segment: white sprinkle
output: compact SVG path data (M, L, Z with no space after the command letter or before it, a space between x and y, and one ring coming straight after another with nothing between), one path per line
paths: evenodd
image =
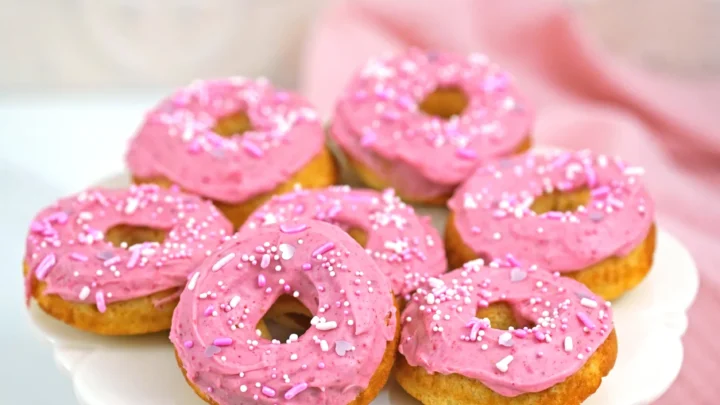
M321 349L324 353L325 352L329 351L329 345L326 340L322 340L320 343Z
M233 297L230 302L230 306L231 308L235 308L237 306L241 299L240 297L236 295L236 296Z
M504 332L506 333L501 334L498 340L498 343L503 346L507 347L511 347L513 345L512 340L512 334L508 332Z
M434 294L430 293L429 293L426 298L427 303L431 305L434 304L435 300L435 298Z
M328 322L319 323L314 326L319 330L324 331L331 330L337 328L337 323L334 321L326 321Z
M290 360L294 361L298 359L298 355L294 353L292 355L291 353Z
M80 300L84 300L89 296L90 292L90 288L86 286L84 286L78 296Z
M569 352L573 350L573 342L572 337L568 336L567 336L564 341L564 348L566 352Z
M198 272L194 273L187 286L188 290L192 291L195 287L200 274L201 273Z
M595 308L598 306L597 302L591 299L587 298L582 298L581 301L581 305L582 305L589 308Z
M294 246L287 244L282 244L278 246L281 253L281 258L284 260L289 260L294 256L295 248Z
M248 388L247 387L246 385L241 385L240 387L240 391L242 392L246 392Z
M498 370L504 373L508 371L508 367L511 362L513 361L513 355L509 355L496 363L496 366Z
M235 257L235 253L230 253L220 259L213 265L211 269L212 271L216 271L220 269L231 260Z
M124 210L125 214L130 214L134 213L137 208L139 204L138 200L133 198L129 198L126 203L125 208Z

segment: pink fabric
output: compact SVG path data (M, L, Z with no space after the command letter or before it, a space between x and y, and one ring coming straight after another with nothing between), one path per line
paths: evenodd
M371 56L401 49L410 45L461 52L481 51L513 73L540 109L534 135L538 143L575 148L589 147L601 152L617 154L648 169L645 182L656 199L660 224L686 243L696 258L701 271L700 295L690 313L690 327L686 336L686 362L677 383L657 404L704 404L719 403L720 385L710 369L720 362L720 343L713 331L720 322L720 273L714 265L720 262L720 83L720 77L694 81L660 75L625 65L603 49L584 29L572 11L556 1L538 0L531 2L515 0L428 1L410 0L355 0L334 2L320 17L306 52L302 81L303 90L322 112L329 116L335 98L355 69Z

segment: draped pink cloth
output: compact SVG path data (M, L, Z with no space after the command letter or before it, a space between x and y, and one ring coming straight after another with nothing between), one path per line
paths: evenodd
M301 88L322 111L329 116L335 99L350 76L368 57L411 46L460 52L481 51L513 74L539 110L534 136L537 143L577 149L588 147L601 152L619 155L647 169L646 184L656 199L659 223L687 244L702 271L700 293L690 313L690 326L685 339L686 355L683 369L676 383L657 404L720 404L720 385L713 370L720 362L720 342L714 331L720 324L720 244L720 77L691 80L662 75L624 64L596 43L571 10L557 1L429 0L354 0L334 2L319 18L303 59Z

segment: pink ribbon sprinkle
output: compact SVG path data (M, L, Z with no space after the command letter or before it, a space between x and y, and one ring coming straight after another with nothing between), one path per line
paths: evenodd
M251 141L247 139L244 139L242 143L243 148L253 157L258 158L262 157L264 154L263 150L261 148Z
M258 274L258 286L260 287L264 287L266 284L266 279L264 275L260 274L259 276Z
M38 280L42 280L46 277L50 270L56 263L56 258L54 253L50 253L39 263L35 270L35 275Z
M322 245L313 251L311 255L312 257L316 257L325 253L333 249L335 246L333 242L326 242L326 243Z
M596 326L585 312L578 312L577 315L578 318L583 324L586 327L590 330L595 330Z
M98 291L95 296L96 300L96 305L99 312L104 313L105 313L107 308L106 305L103 292L102 291Z
M281 224L280 226L280 230L284 233L288 234L292 234L300 232L306 229L307 229L307 225L303 224L300 224L296 226L286 226L285 224Z
M287 401L293 398L308 388L308 384L304 382L303 382L293 386L292 388L285 393L284 397Z
M213 342L213 346L214 345L218 347L223 347L230 346L233 342L232 338L226 337L218 337L220 338L216 338Z
M270 387L264 386L262 389L262 394L270 398L275 397L276 393L276 391Z
M70 255L70 258L76 261L85 262L88 260L88 257L82 254L75 252Z

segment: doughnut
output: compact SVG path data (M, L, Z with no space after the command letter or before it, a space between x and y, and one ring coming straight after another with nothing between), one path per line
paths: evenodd
M437 230L432 226L430 218L417 215L413 207L402 202L392 188L379 192L371 190L353 189L348 186L334 186L326 189L316 190L301 190L274 197L252 214L242 229L255 229L267 223L283 222L292 218L301 219L306 218L326 221L341 227L357 240L375 261L383 274L389 278L393 290L397 296L402 297L412 292L428 278L446 272L447 266L442 240Z
M467 263L461 268L429 280L427 285L418 289L402 313L402 329L395 378L406 391L425 405L447 404L540 405L578 405L598 389L602 380L613 368L617 355L617 340L613 326L611 305L593 294L588 288L572 279L541 270L536 266L522 267L509 260L497 260L486 266L481 258Z
M395 359L399 327L396 308L390 284L377 265L356 241L340 228L322 221L304 219L287 221L236 233L194 271L176 309L170 334L178 362L189 384L202 400L214 405L257 403L262 404L302 404L352 405L369 404L386 382ZM267 335L261 329L268 319L266 313L277 299L287 294L312 311L313 317L308 330L282 338Z
M651 269L655 245L654 204L649 194L640 182L643 168L628 165L622 160L584 150L576 152L561 151L531 152L524 155L495 161L480 169L458 189L448 204L450 211L446 231L446 246L451 269L475 258L493 259L504 258L509 254L523 264L534 264L582 282L596 294L608 300L615 299L641 282Z
M39 212L32 222L26 244L24 263L27 302L33 297L43 311L73 327L103 335L135 335L170 329L173 309L192 269L211 253L232 230L232 226L211 203L178 191L162 189L155 185L141 185L123 189L94 188L60 200Z
M291 191L297 183L306 188L324 187L336 183L337 171L334 159L325 145L324 131L315 109L299 95L275 89L265 79L251 80L235 76L235 78L197 81L164 100L149 112L137 133L130 143L126 158L129 169L135 183L154 183L163 186L178 185L184 190L211 200L237 229L253 211L271 195Z
M350 81L336 106L330 130L330 137L344 154L363 182L376 189L394 187L403 199L410 202L443 205L458 185L472 174L476 167L489 158L510 155L528 149L530 145L530 129L534 114L527 101L517 90L509 75L487 60L486 56L475 53L465 56L448 53L428 52L412 48L403 53L369 60Z

